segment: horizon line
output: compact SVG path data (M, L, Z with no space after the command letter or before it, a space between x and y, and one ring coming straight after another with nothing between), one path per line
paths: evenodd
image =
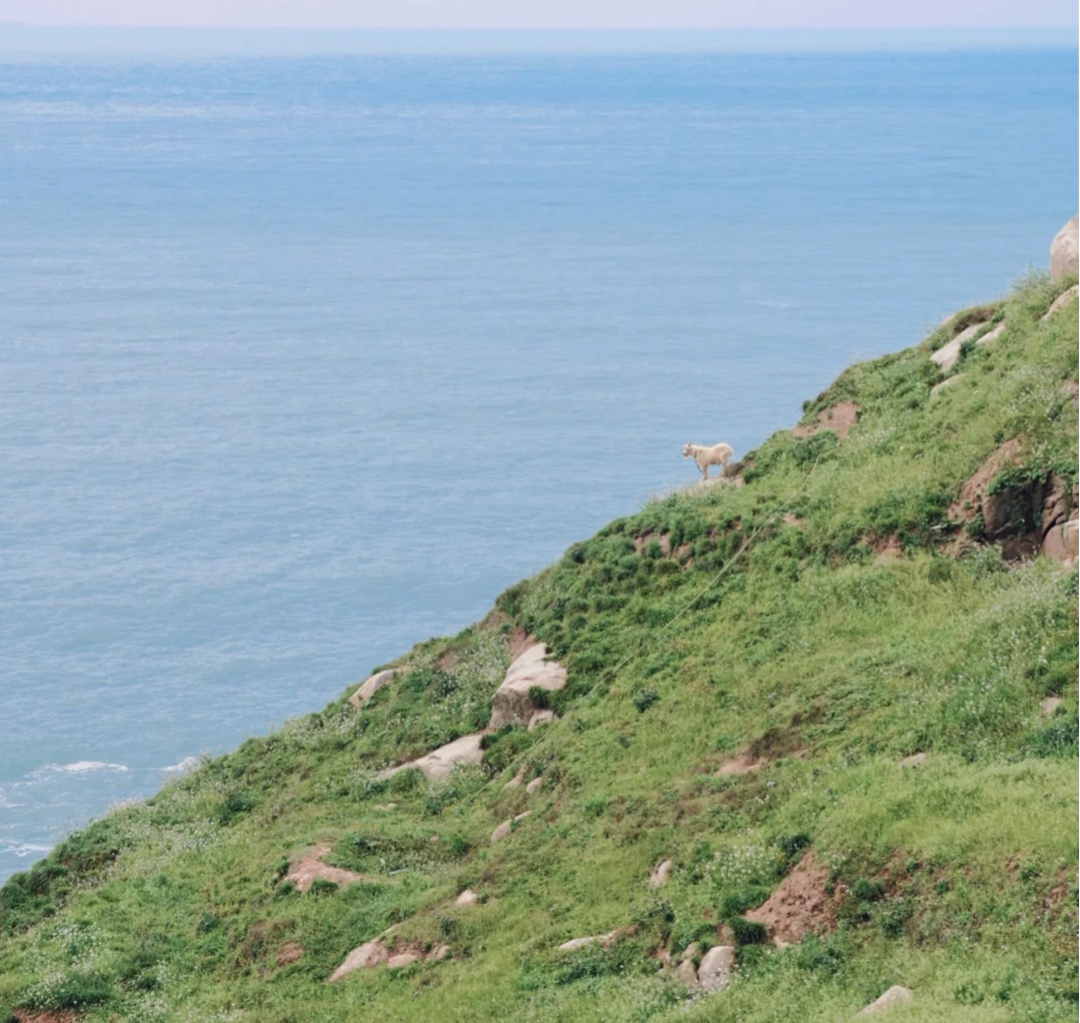
M416 27L252 26L45 25L0 21L0 54L137 54L149 51L188 54L355 54L449 55L513 53L640 53L837 52L1076 49L1078 26L940 26L873 28L860 27L650 28L513 28L444 26Z

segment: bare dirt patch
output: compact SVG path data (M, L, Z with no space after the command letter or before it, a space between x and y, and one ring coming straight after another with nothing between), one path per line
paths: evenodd
M796 943L809 934L822 934L834 929L835 923L832 901L826 891L829 871L815 859L813 852L808 852L790 872L763 905L745 914L747 919L764 924L770 938L779 946Z
M298 860L293 861L285 879L293 882L300 892L307 892L318 878L340 885L346 885L359 881L375 881L369 876L324 864L322 860L331 850L332 846L328 843L318 843L315 847Z
M641 554L651 543L656 542L659 546L664 556L670 555L671 551L670 539L668 534L664 533L662 534L650 531L643 534L635 538L634 542L637 553Z
M304 954L305 950L298 942L287 942L278 952L276 959L278 967L290 965L298 961Z
M833 406L818 413L818 424L797 426L791 431L796 438L806 438L814 435L824 430L832 430L840 440L846 438L858 419L860 408L856 403L849 401L842 401Z
M67 1009L63 1010L38 1010L14 1009L13 1018L20 1023L77 1023L78 1017L74 1010Z

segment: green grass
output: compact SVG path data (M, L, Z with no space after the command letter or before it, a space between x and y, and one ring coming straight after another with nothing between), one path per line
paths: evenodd
M1064 286L1034 275L1001 302L960 315L917 347L852 367L805 408L807 422L841 399L858 402L862 415L849 437L774 435L747 458L746 485L673 493L574 545L557 564L505 592L488 618L455 637L423 642L395 663L411 668L358 712L344 698L177 780L152 799L97 821L0 889L0 1009L77 1007L89 1021L312 1023L363 1020L769 1021L846 1019L895 982L917 992L890 1020L1068 1021L1076 1017L1077 574L1042 560L1008 565L997 548L970 544L947 512L963 483L1005 439L1023 438L1024 464L998 485L1025 488L1056 475L1077 480L1077 409L1061 385L1077 376L1077 307L1038 321ZM561 718L536 732L507 728L486 738L484 763L432 784L412 770L381 780L378 772L484 726L518 626L549 643L569 669L567 689L544 697ZM808 850L827 868L837 928L784 950L772 947L746 919ZM690 995L658 972L657 950L715 943L726 927L739 945L736 981L718 996ZM451 946L450 960L359 972L334 986L323 983L349 950L387 930L412 947ZM982 315L1006 320L994 346L964 350L957 384L930 399L940 376L928 353ZM284 879L290 859L320 840L334 845L327 861L371 878L349 886L318 885L303 895ZM559 953L565 939L620 930L613 945ZM741 752L760 766L750 773L718 777L718 768ZM503 785L520 770L545 780L536 795ZM667 856L676 868L663 889L648 887L650 869ZM531 810L497 846L491 830L526 809ZM482 895L475 907L453 905L465 886ZM1064 699L1051 719L1038 706L1048 694ZM929 756L917 769L897 765L916 751ZM901 556L879 555L887 540Z

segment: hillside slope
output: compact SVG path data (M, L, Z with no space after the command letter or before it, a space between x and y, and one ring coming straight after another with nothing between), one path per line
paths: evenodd
M1046 313L1069 284L1032 274L1007 299L957 314L917 347L852 367L807 406L800 430L777 433L719 482L667 496L571 548L557 564L502 594L489 617L457 636L422 643L393 665L402 669L359 708L347 698L202 765L151 799L92 824L0 889L0 1019L128 1021L331 1023L346 1021L843 1021L895 983L914 992L889 1020L1075 1020L1077 1005L1077 574L1067 555L1075 535L1077 464L1077 304L1073 296ZM532 706L558 715L532 730L506 725L482 735L483 760L431 781L407 762L489 726L492 697L514 655L537 640L568 670L564 689L526 691ZM734 948L734 968L720 991L701 991L694 970L712 946ZM365 946L370 965L328 982L352 950ZM947 374L930 357L955 340ZM568 939L604 936L565 951Z

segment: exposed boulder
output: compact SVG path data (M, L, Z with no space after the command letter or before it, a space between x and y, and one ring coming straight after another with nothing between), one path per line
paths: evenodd
M1053 717L1057 710L1063 704L1063 698L1055 696L1050 696L1040 702L1040 710L1043 715L1047 717Z
M550 709L542 709L534 712L529 719L528 726L528 731L532 731L539 726L555 720L556 716L554 711Z
M1051 278L1056 281L1067 273L1080 273L1080 239L1078 239L1078 215L1074 217L1066 223L1054 238L1050 248L1050 270Z
M1068 567L1074 567L1080 560L1080 522L1074 519L1063 523L1051 526L1047 531L1042 541L1041 548L1043 555L1061 562Z
M557 947L560 952L573 951L596 944L600 944L607 945L615 940L619 936L619 931L615 930L607 934L582 937L568 940Z
M912 1001L914 997L913 992L909 989L899 985L894 985L887 990L873 1002L868 1005L855 1015L858 1017L876 1014L887 1010L897 1005Z
M491 844L496 844L508 835L512 829L515 823L520 821L529 815L530 811L525 811L513 818L502 823L494 830L490 838Z
M965 377L965 373L958 373L937 384L932 387L930 394L931 399L935 397L943 391L951 387L961 380Z
M714 946L707 951L703 957L697 971L697 981L702 991L709 992L720 991L730 983L735 961L735 949L731 946Z
M478 902L478 897L477 893L470 889L466 889L459 894L454 904L459 907L466 907L474 905Z
M362 880L374 880L364 875L347 870L326 865L321 861L332 849L330 843L319 843L304 855L291 863L285 879L294 883L299 892L307 892L318 878L343 886Z
M674 865L670 859L665 859L655 867L650 876L648 884L652 887L659 887L665 884L669 878Z
M902 768L909 768L922 766L927 760L930 755L926 752L918 752L901 759L897 764Z
M399 667L386 669L372 675L349 697L349 701L354 707L361 708L366 704L377 691L389 683L399 674L407 672L408 668Z
M409 951L394 954L387 959L386 964L388 968L403 968L423 958L418 953Z
M534 794L542 786L544 779L542 775L529 782L526 786L526 791L528 795Z
M543 643L537 643L526 650L511 664L502 683L494 695L492 702L492 715L489 727L493 730L507 724L527 725L537 710L529 698L529 689L538 688L550 691L560 690L565 687L567 676L566 669L556 661L548 660L547 649Z
M695 989L698 983L696 970L693 963L690 959L685 959L679 963L675 970L675 976L679 980L688 988Z
M338 968L329 977L329 983L335 982L360 968L371 968L387 961L390 956L390 951L380 938L376 938L352 950Z
M474 765L481 763L483 756L481 745L482 733L476 733L455 740L414 761L396 766L380 773L379 778L387 778L407 769L416 768L429 780L435 780L447 777L458 764Z
M1047 320L1060 310L1068 305L1077 301L1077 297L1080 292L1080 286L1074 285L1058 297L1050 306L1047 311L1040 319L1044 321Z
M985 326L985 321L981 321L967 327L931 355L931 360L940 368L943 373L949 373L959 360L962 348L965 343L974 339Z
M994 327L976 340L976 346L985 346L993 343L1001 336L1005 329L1006 325L1004 319Z

